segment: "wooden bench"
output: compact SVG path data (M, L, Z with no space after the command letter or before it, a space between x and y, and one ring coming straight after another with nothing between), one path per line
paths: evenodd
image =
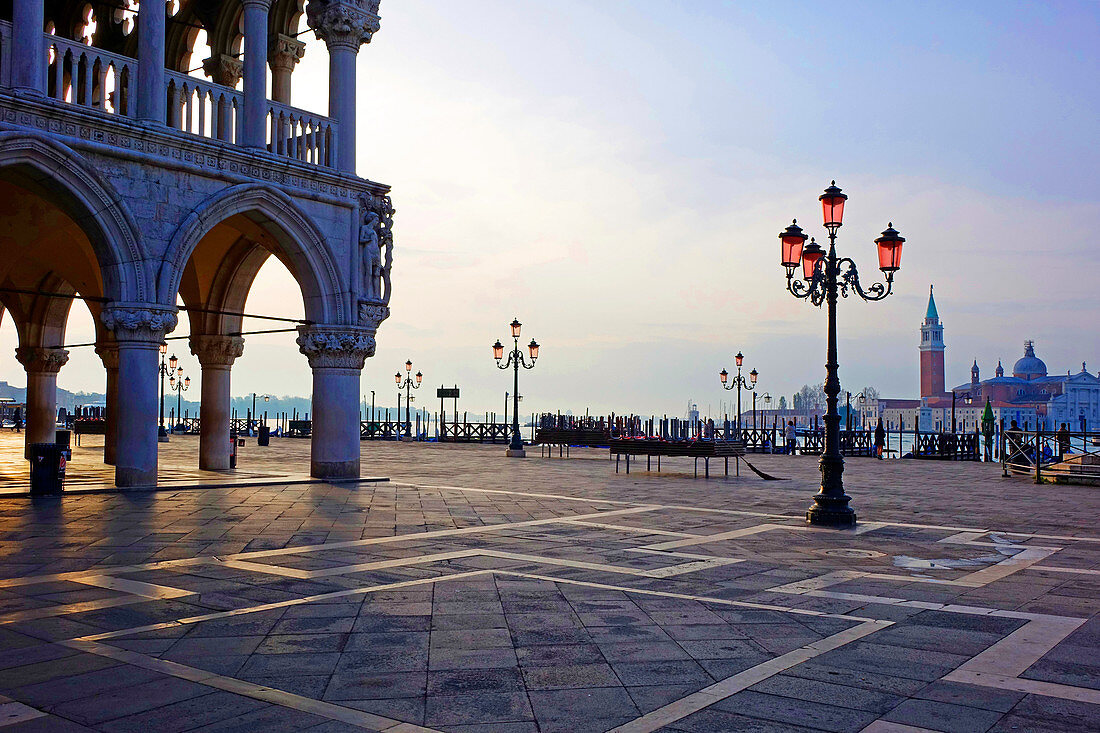
M725 465L725 475L728 475L728 458L734 456L736 473L739 477L739 461L746 453L744 446L738 441L708 440L671 441L655 439L635 439L628 438L611 440L609 445L610 453L615 459L617 473L619 468L619 456L626 456L626 472L630 473L630 456L647 456L647 470L651 470L651 458L657 456L657 470L660 471L660 460L662 456L681 456L694 458L695 478L698 474L697 466L699 457L705 460L705 477L709 478L709 458L723 458Z
M574 445L582 447L601 447L609 445L611 441L610 430L604 429L539 428L536 432L534 443L540 445L540 453L546 448L552 453L552 448L556 445L559 449L559 457L562 456L563 448L566 458L569 454L569 447Z

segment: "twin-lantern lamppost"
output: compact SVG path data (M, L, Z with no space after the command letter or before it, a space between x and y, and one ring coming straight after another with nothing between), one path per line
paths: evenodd
M177 367L178 359L174 354L169 360L170 370L169 384L171 390L177 392L177 408L175 417L177 425L181 419L182 392L188 390L190 383L190 377L184 377L184 370L182 366ZM171 372L175 369L175 373Z
M411 374L412 364L411 360L407 360L405 366L407 375L403 378L400 372L395 373L395 381L399 390L405 389L406 393L406 416L405 437L411 438L411 417L410 413L411 393L411 389L418 389L422 383L423 375L419 370L415 376L415 383Z
M504 358L504 348L499 339L493 344L493 352L497 367L504 370L511 366L514 370L513 407L513 414L512 435L506 455L510 457L525 457L521 435L518 414L519 393L518 388L518 371L521 366L526 369L532 369L538 357L539 345L533 338L528 345L530 364L527 363L518 345L521 328L521 323L515 318L510 325L512 336L514 340L514 348L508 355L506 360L502 362Z
M724 369L719 373L721 384L725 390L737 389L737 431L741 430L742 423L741 394L742 388L748 391L754 391L758 376L758 372L754 369L750 371L748 382L742 374L743 354L739 351L735 356L737 374L732 383L728 383L730 374ZM754 421L755 419L755 406L754 408Z
M828 304L828 336L825 390L827 402L825 449L820 460L822 485L806 515L810 524L830 526L850 526L856 523L856 513L848 506L850 499L844 492L842 477L844 463L840 448L840 418L837 406L840 385L838 373L836 323L836 305L838 296L847 297L850 290L868 302L881 300L891 294L894 273L899 269L904 238L890 225L875 242L878 248L879 268L885 275L886 284L876 283L864 290L860 284L856 264L851 258L838 258L835 246L836 233L842 224L843 210L847 196L833 183L819 198L823 208L824 224L829 234L829 248L825 250L812 239L806 244L807 237L795 221L780 234L782 264L786 269L788 290L796 297L808 299L815 305ZM794 272L802 264L802 278L796 278Z
M159 351L161 359L159 367L160 387L160 404L159 415L158 438L158 442L168 442L168 435L165 428L164 415L165 377L172 373L165 361L168 346L166 342L162 342L159 347ZM173 354L172 358L171 370L175 370L177 359Z

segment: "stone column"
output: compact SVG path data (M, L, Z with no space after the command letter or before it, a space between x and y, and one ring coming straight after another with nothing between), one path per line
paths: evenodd
M111 343L96 347L96 353L100 356L106 371L106 409L104 447L104 463L113 466L116 462L117 438L117 422L119 393L118 384L118 371L119 361L118 348L116 344Z
M137 29L138 37L138 66L136 92L136 104L137 118L144 121L162 124L166 124L166 108L167 92L165 82L165 45L166 7L164 2L155 1L140 4Z
M231 412L231 368L236 358L243 354L244 338L216 335L193 335L190 339L191 352L199 359L201 369L200 435L199 458L199 468L203 470L228 470L230 466L230 450L229 443Z
M307 356L313 375L311 453L311 475L318 478L331 479L358 478L360 469L360 440L359 393L360 375L366 358L375 352L375 330L350 326L333 326L313 325L299 327L300 334L297 340L301 352Z
M318 38L325 41L330 55L329 100L329 116L338 121L336 168L354 174L355 168L356 109L356 58L360 45L368 43L381 26L378 11L379 0L311 0L306 8L308 24Z
M268 16L271 0L242 0L243 10L244 42L244 104L241 142L245 147L266 148L265 124L267 93L266 89L268 41Z
M16 351L16 358L25 368L27 375L26 430L25 441L28 446L33 443L54 443L57 414L56 395L56 381L59 370L68 361L68 351L63 349L38 347L18 347Z
M292 73L296 65L304 55L305 49L305 43L284 34L278 34L272 42L269 57L269 62L271 69L272 87L271 96L272 100L287 105L291 105L291 83Z
M118 373L119 395L117 415L117 442L115 482L118 487L153 485L157 480L158 440L157 436L159 360L159 346L165 335L175 328L177 321L176 308L150 303L113 303L102 310L100 317L105 327L112 332L118 345Z
M38 94L44 94L46 90L46 60L44 38L44 2L40 0L15 0L13 7L13 26L12 49L8 57L12 65L11 74L11 83L14 88Z
M225 54L221 54L204 60L203 65L204 72L214 83L232 89L236 87L243 74L243 63L235 57ZM227 98L217 100L217 112L215 137L220 140L232 141L234 136L232 121L232 102Z

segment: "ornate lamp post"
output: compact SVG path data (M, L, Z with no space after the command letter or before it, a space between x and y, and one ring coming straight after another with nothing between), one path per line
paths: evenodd
M510 325L512 336L514 340L514 348L508 355L506 360L502 362L504 358L504 347L498 339L493 346L493 352L496 365L499 369L506 369L512 367L514 371L513 400L513 413L512 436L506 455L510 457L525 457L519 424L518 411L519 394L518 389L518 371L521 366L526 369L533 369L538 356L540 346L533 338L528 346L531 363L527 363L518 346L521 328L521 323L515 318Z
M956 408L957 394L953 390L952 395L952 433L957 433ZM963 398L965 404L968 406L972 403L972 398L970 394L966 393ZM964 430L965 428L965 419L964 421Z
M859 421L859 427L862 431L864 422L863 419L863 409L866 402L866 394L862 391L858 396L858 401L860 406Z
M251 420L248 427L249 433L251 436L252 428L252 421L256 424L258 430L259 422L256 407L257 393L253 392L252 395L252 403ZM265 394L262 397L265 403L270 401L270 395Z
M182 392L188 390L190 383L190 377L184 377L184 369L180 365L176 370L175 374L171 375L169 379L170 389L177 392L177 404L176 417L177 425L181 417ZM174 367L178 362L177 358L173 355L170 359L170 363Z
M164 419L165 378L170 372L168 367L165 362L165 356L167 353L167 342L162 342L159 347L159 351L161 359L159 368L160 386L160 404L159 415L158 438L158 442L168 442L168 435L165 428ZM176 365L176 358L173 354L172 370Z
M409 359L405 364L407 376L403 378L399 370L395 375L395 381L399 389L405 389L406 393L406 416L405 437L411 439L411 416L410 412L411 396L411 390L419 388L422 382L423 376L419 370L415 376L415 384L411 373L412 363ZM400 405L398 411L398 419L400 419Z
M828 334L825 391L827 398L825 449L820 461L822 480L820 491L814 497L814 503L806 513L809 524L829 526L850 526L856 523L856 513L848 506L850 499L844 492L842 476L844 464L840 449L840 419L837 407L840 385L838 373L836 321L836 307L838 296L847 297L850 290L867 301L882 300L891 294L894 274L899 268L904 238L890 225L875 242L878 248L879 268L885 275L886 284L876 283L864 290L860 284L856 264L851 258L838 258L835 245L836 233L842 224L843 210L847 196L833 183L819 198L823 206L824 224L829 233L829 247L827 251L812 239L806 244L807 237L795 221L779 235L781 242L781 262L786 270L788 291L796 297L808 299L816 306L826 303L828 312ZM794 273L801 263L803 278L795 278Z
M737 368L737 374L732 383L727 384L729 378L729 374L724 368L719 374L721 383L724 389L728 390L737 389L737 428L739 432L741 428L741 394L742 388L748 391L754 391L759 373L754 368L749 374L749 379L747 382L741 372L744 357L740 350L735 356L735 360Z

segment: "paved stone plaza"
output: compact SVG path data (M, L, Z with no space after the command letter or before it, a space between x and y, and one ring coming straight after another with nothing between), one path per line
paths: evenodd
M661 473L617 473L602 451L574 451L572 459L506 460L501 447L364 443L363 473L391 476L390 483L281 485L0 499L0 727L5 731L334 731L338 730L555 731L1079 731L1100 729L1100 568L1099 491L1000 478L999 466L852 459L846 483L861 521L854 531L807 529L802 518L814 489L816 460L809 457L759 456L749 460L787 481L767 482L742 469L741 476L692 480L690 459L665 461ZM250 444L241 464L291 476L308 464L308 441L278 441L265 452ZM162 465L194 449L186 437L162 447Z

